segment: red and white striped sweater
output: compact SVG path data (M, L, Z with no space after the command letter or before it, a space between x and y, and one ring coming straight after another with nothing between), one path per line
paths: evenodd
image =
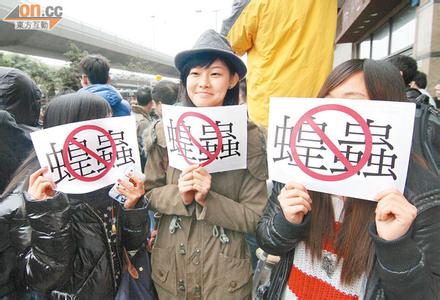
M366 273L350 285L343 285L340 281L343 258L337 263L337 259L336 252L333 246L333 241L327 241L323 248L321 259L313 261L310 252L306 250L304 242L300 242L295 249L294 260L286 288L283 295L283 300L291 300L295 299L304 300L346 300L363 299L367 278ZM335 220L340 220L343 204L343 199L333 196L332 200L335 213ZM340 222L335 221L336 230L340 227Z

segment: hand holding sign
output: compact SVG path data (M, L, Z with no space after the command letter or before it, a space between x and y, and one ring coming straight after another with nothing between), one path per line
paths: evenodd
M409 229L417 215L417 208L410 203L408 201L401 192L393 188L382 192L377 195L376 199L378 202L376 209L376 218L375 218L378 235L385 240L395 240L403 236Z
M128 173L129 181L127 181L120 179L117 180L118 184L119 184L117 188L118 192L125 196L127 198L124 203L124 207L128 209L132 208L136 205L139 200L145 193L143 180L139 179L132 171Z
M48 167L44 167L31 174L29 181L28 193L36 200L42 201L50 198L54 196L56 186L53 180L44 177L42 175L48 171Z
M178 181L178 185L179 193L181 197L184 204L186 205L190 205L194 199L195 191L194 193L193 186L193 172L197 167L198 169L198 165L191 165L185 168L184 168Z
M179 179L178 184L179 192L183 202L185 205L189 205L194 200L202 206L204 206L206 201L206 197L211 187L211 176L208 171L204 168L197 165L190 165L184 169Z
M193 185L195 191L196 191L195 195L195 199L200 205L204 207L206 202L206 197L211 187L211 176L207 171L207 170L202 167L200 167L193 171L194 174Z
M295 224L300 224L303 220L304 216L312 209L312 201L306 189L303 185L293 182L288 182L285 186L281 191L278 197L280 204L282 210L285 217L290 223Z

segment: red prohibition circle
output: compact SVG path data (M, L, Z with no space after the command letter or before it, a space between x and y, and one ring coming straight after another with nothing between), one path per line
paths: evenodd
M79 127L75 129L67 136L63 146L62 155L65 166L69 173L77 179L82 181L89 182L95 181L105 176L111 169L116 159L116 146L114 141L111 135L104 129L98 126L94 125L85 125ZM71 166L69 161L68 156L67 150L69 146L69 143L73 143L94 158L106 166L105 170L101 173L95 176L88 177L82 176L75 171ZM108 139L110 143L112 150L112 154L111 162L106 161L93 151L89 149L74 139L74 136L78 133L85 130L94 130L99 132L105 135Z
M314 108L306 112L296 123L292 131L290 141L290 147L293 158L300 169L309 176L316 179L324 181L338 181L343 180L357 173L368 161L370 157L372 149L372 136L367 122L354 110L345 106L334 104L326 104ZM343 112L348 115L358 122L361 127L365 137L365 149L362 156L357 165L353 166L339 150L314 122L312 116L317 113L332 110ZM320 136L323 141L343 164L347 168L347 172L335 175L330 175L320 174L306 167L300 159L296 149L296 138L301 127L306 121L319 136Z
M179 151L184 159L189 165L195 164L189 160L185 155L182 149L180 141L180 126L184 129L192 143L202 152L208 157L208 160L200 164L201 168L209 164L215 160L218 156L222 148L222 136L220 131L217 125L213 120L206 116L200 113L194 112L185 112L178 119L175 131L176 139L177 144ZM213 154L210 152L201 145L190 133L188 129L183 122L186 117L194 117L199 118L211 125L215 132L218 142L216 150Z

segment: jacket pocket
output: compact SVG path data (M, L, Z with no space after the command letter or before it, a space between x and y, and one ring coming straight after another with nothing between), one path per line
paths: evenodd
M74 270L74 276L73 280L74 286L71 292L79 299L87 299L93 292L94 299L109 299L114 292L111 264L109 260L106 252L103 252L96 262L89 261L82 265L83 271L80 273L78 269ZM85 260L85 257L78 258L77 262L82 259Z
M152 249L151 263L152 265L152 279L156 286L160 298L166 296L162 293L168 294L173 296L177 296L176 277L176 273L175 252L174 248L158 248L156 247Z
M222 270L223 275L214 282L207 288L207 299L213 298L218 299L251 299L252 284L251 275L251 263L249 258L237 258L225 256L224 254L219 254L219 262L220 266L219 270Z

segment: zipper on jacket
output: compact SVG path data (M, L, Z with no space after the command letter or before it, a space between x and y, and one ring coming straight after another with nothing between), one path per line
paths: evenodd
M111 257L112 252L110 243L109 242L110 239L105 229L105 223L100 217L94 210L92 207L87 204L88 203L83 202L86 206L98 219L101 223L101 229L103 229L106 239L106 244L108 248L110 255L110 259L112 271L112 274L114 289L115 292L117 288L117 283L115 278L116 274L115 268L112 256Z

